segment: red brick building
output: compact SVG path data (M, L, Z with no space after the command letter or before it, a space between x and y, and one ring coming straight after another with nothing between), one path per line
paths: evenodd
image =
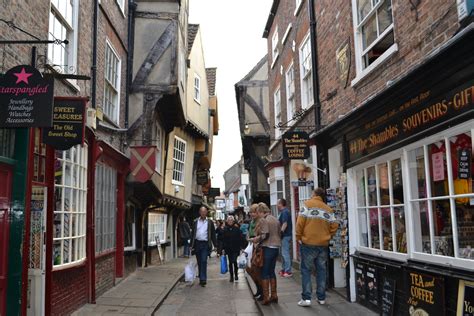
M390 306L384 304L382 287L391 288L394 314L404 314L422 311L450 315L460 311L465 294L465 284L472 282L473 200L472 138L473 134L473 45L472 4L468 1L355 1L314 2L314 44L312 48L317 66L314 104L320 102L320 111L313 117L311 139L315 146L317 170L327 170L327 174L313 170L319 185L329 189L329 201L338 212L342 223L347 224L331 245L333 284L346 285L348 299L359 302L377 311ZM269 52L279 53L279 58L269 70L269 87L284 88L287 84L282 75L285 71L287 47L272 38L290 28L288 38L295 37L296 51L300 32L305 33L305 21L296 28L293 8L299 1L275 1L263 36L268 38ZM431 291L436 310L414 294L418 289ZM270 102L280 110L284 118L287 107L283 92L279 108L273 100L278 100L270 88ZM303 1L303 8L310 8L313 1ZM296 83L301 83L301 75L295 72ZM429 286L417 282L421 279L428 280ZM273 147L271 153L278 156L279 149ZM270 187L270 194L280 192Z

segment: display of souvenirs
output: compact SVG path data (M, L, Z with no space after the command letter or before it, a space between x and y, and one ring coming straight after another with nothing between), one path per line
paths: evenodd
M347 182L346 173L341 173L339 181L339 187L327 189L326 194L327 203L335 212L336 218L339 223L339 227L332 239L331 239L329 247L331 258L341 258L341 267L346 268L348 261L348 233L347 235L348 227L348 223L347 194Z

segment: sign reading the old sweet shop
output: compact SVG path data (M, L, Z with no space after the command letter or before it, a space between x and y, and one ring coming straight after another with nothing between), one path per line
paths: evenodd
M21 65L11 68L0 80L0 127L14 128L31 127L50 127L52 124L52 109L53 103L54 81L52 78L44 78L36 68L26 65Z

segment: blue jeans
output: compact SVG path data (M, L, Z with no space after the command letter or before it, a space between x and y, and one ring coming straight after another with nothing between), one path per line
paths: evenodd
M318 300L325 300L326 296L325 294L326 286L326 268L328 256L328 251L326 246L311 246L302 244L300 248L301 252L301 265L302 287L302 299L307 300L311 300L312 294L311 271L314 266L316 267L317 297Z
M187 256L187 258L190 254L190 250L189 239L184 239L183 242L183 256Z
M200 281L207 281L207 260L209 255L208 242L206 241L200 241L196 240L195 243L194 247L198 266L199 276Z
M290 236L284 236L282 239L281 255L282 257L282 268L283 272L291 273L291 257L290 252L292 237Z
M276 278L275 270L277 258L279 253L279 249L275 248L263 247L263 265L261 275L262 280L272 279Z

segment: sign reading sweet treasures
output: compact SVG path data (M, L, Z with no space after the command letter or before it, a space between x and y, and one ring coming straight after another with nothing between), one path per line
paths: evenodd
M5 127L15 128L28 127L50 127L52 124L52 110L53 102L54 80L51 78L44 78L36 68L26 65L21 65L10 69L0 80L0 128Z
M410 315L416 316L429 315L444 315L445 304L444 299L444 279L442 278L420 273L413 271L409 271L407 275L407 286L409 311Z
M308 142L309 138L308 134L305 132L287 132L282 136L283 150L283 158L291 160L294 159L306 159L310 156L309 146Z
M55 100L53 110L53 126L50 128L44 128L42 133L43 137L43 143L51 145L53 148L61 150L66 150L77 144L82 144L84 139L85 114L85 110L87 99L83 98L56 97Z
M421 132L442 122L455 117L465 112L474 110L474 80L446 93L442 96L433 96L431 90L421 92L398 106L390 107L390 110L384 113L375 119L368 122L358 131L354 133L355 137L348 139L349 159L351 162L378 151L405 139L412 135Z

